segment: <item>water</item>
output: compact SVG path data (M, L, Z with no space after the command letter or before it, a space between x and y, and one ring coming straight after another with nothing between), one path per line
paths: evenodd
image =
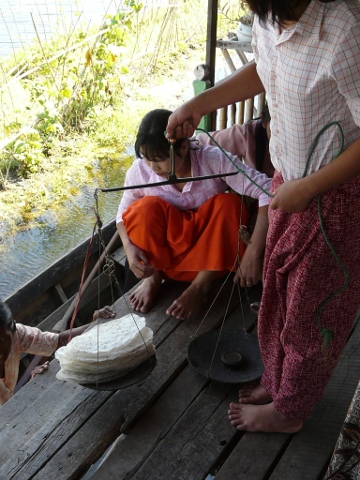
M14 236L6 236L3 240L0 252L0 298L5 298L27 281L66 253L92 234L96 219L94 214L95 204L94 193L101 183L106 188L123 185L126 168L130 165L133 157L131 149L121 158L106 162L102 167L101 172L97 171L93 183L84 186L79 194L69 200L64 208L65 212L59 222L59 215L55 212L48 211L42 216L43 226L30 226L25 230L20 232ZM115 217L122 193L118 192L109 192L105 193L99 192L98 197L98 212L103 223L107 223Z
M93 194L98 185L95 183L82 188L82 192L68 202L66 215L59 222L58 215L54 212L47 212L44 217L44 226L39 228L32 226L14 236L3 236L0 230L2 244L0 254L0 297L5 298L19 287L83 240L91 235L95 220L93 209L95 204ZM42 42L49 40L50 36L68 32L76 25L100 27L106 14L113 14L121 8L122 2L111 0L1 0L0 13L0 58L16 54L17 50L37 41L37 34ZM106 201L100 194L99 211L104 223L115 217L121 193L106 193ZM119 176L111 162L106 164L101 174L101 183L108 187L122 184L124 178Z
M0 57L8 55L15 54L17 49L25 47L37 39L37 33L42 41L48 40L51 34L55 34L69 32L74 25L101 26L102 20L106 14L114 14L122 5L122 1L108 0L93 0L89 1L81 0L1 0L0 13Z
M66 217L60 220L55 212L48 212L44 217L44 224L42 228L32 226L12 237L4 237L0 227L0 298L5 298L86 238L91 235L95 220L93 211L94 205L94 190L100 183L85 186L80 194L68 201ZM121 1L100 0L79 1L63 0L1 0L0 11L0 56L16 54L16 49L27 45L34 40L36 35L31 15L32 13L40 38L46 40L51 32L68 31L69 27L79 21L101 26L103 15L115 13L121 7ZM176 105L153 105L172 109L192 96L193 65L183 76L180 82L176 80L176 87L170 86L167 90L174 93L172 100ZM100 195L99 212L104 223L115 217L121 196L121 192ZM102 168L101 179L97 178L106 188L123 184L123 178L119 177L119 169L109 162ZM181 97L176 95L185 84L187 86ZM128 155L134 153L131 151L123 155L129 164ZM148 0L148 2L158 3L163 0ZM223 73L217 78L223 78ZM163 90L162 97L166 96ZM157 97L154 91L155 102Z

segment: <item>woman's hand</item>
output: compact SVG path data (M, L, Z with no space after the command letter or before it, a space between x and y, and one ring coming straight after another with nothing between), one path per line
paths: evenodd
M174 111L170 116L168 120L168 124L166 130L167 134L167 138L189 138L193 136L195 132L197 126L198 126L203 115L196 108L193 104L193 100L190 100Z
M240 265L236 273L234 278L234 282L240 281L239 282L241 286L249 288L256 284L262 280L263 259L263 255L260 255L251 248L251 244L249 244L241 260Z
M263 261L268 225L268 205L259 207L255 225L250 241L240 262L240 264L234 278L234 282L239 281L241 286L249 288L262 280Z
M308 206L314 196L313 193L306 188L306 178L284 182L273 192L274 198L271 203L270 208L273 210L278 209L290 213L298 213L304 211Z

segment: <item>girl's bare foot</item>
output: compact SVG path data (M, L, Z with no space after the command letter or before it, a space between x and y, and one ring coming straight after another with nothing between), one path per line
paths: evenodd
M303 421L295 418L286 417L275 409L273 402L265 405L243 405L234 403L230 403L230 408L228 412L230 423L239 430L251 431L287 433L294 433L302 429Z
M270 395L264 387L258 383L259 384L250 384L245 386L240 389L239 394L239 404L246 404L261 405L266 404L273 401L272 397Z
M167 314L179 319L184 320L192 316L207 299L207 294L209 291L214 280L218 278L224 274L224 272L212 271L199 271L190 285L179 298L175 300L172 304L166 311Z
M172 304L166 311L167 314L179 319L184 320L188 318L194 314L200 306L206 301L207 297L205 292L200 288L195 285L191 284L182 294L180 297L175 300Z
M130 304L134 310L144 313L148 312L152 307L155 297L160 287L162 280L162 276L161 272L156 272L151 276L144 279L136 290L131 294L129 298Z

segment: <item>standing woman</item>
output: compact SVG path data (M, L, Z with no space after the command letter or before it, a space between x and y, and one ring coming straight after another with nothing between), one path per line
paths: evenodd
M259 315L259 342L266 370L259 385L242 389L239 395L239 403L230 405L229 416L230 422L240 430L278 432L295 432L301 429L303 423L321 397L347 340L359 305L360 279L360 223L358 219L360 208L360 6L359 0L340 0L330 1L249 0L248 4L255 15L253 30L253 47L255 62L245 66L229 79L199 95L176 110L170 118L167 129L168 135L191 136L201 117L206 113L266 91L272 121L270 145L271 160L276 170L272 184L273 198L269 211L269 227L265 255L263 295ZM318 214L318 195L321 213Z

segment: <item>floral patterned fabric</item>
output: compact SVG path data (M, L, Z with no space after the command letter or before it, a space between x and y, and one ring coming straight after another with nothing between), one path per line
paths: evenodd
M342 427L329 467L324 480L360 480L360 381L353 398L345 420Z

